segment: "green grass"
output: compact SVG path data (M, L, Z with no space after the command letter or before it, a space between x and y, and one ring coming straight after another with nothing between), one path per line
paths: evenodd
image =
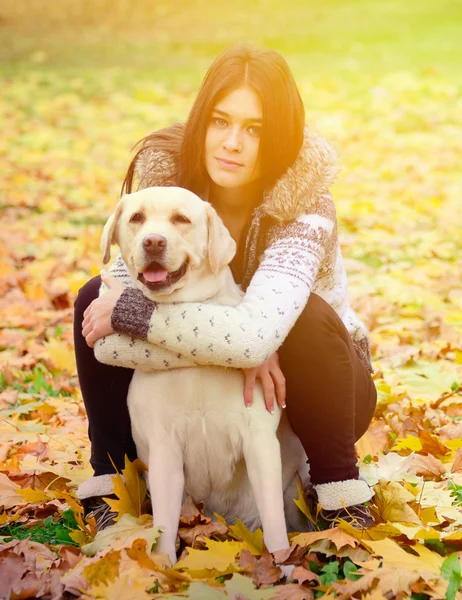
M0 537L5 543L11 539L16 539L23 540L28 538L32 541L45 544L58 545L69 545L78 547L77 543L73 541L69 534L78 529L72 509L68 509L63 512L61 518L55 520L50 516L32 527L14 523L8 525L0 528Z
M2 55L0 74L10 77L33 71L59 77L65 86L70 77L83 76L91 89L98 87L98 76L102 69L112 76L120 86L132 86L141 80L161 83L169 87L196 87L213 57L231 42L246 40L280 51L286 57L298 79L314 81L323 76L347 84L352 78L360 84L362 79L398 71L422 72L434 70L461 82L462 46L459 42L462 4L445 0L423 0L418 3L404 3L397 0L330 0L324 1L290 0L282 4L275 0L260 1L236 0L231 3L219 3L209 0L154 2L149 1L103 0L77 3L65 0L54 5L41 0L24 0L20 3L6 0L0 9L0 47Z

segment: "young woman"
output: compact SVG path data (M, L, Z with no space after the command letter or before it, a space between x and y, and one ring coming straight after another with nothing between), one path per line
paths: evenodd
M337 171L336 154L326 141L306 128L303 104L288 65L278 53L237 44L220 54L209 69L185 125L177 123L142 140L126 176L121 192L132 192L134 175L139 176L139 187L178 185L189 189L213 205L239 246L230 268L246 294L237 308L200 304L157 305L144 297L141 291L129 286L128 272L119 254L103 281L111 289L98 299L101 277L92 278L80 291L75 306L75 345L79 378L88 418L95 476L80 486L78 492L88 511L95 510L100 528L110 523L109 507L100 498L112 492L111 474L122 467L125 453L132 459L137 455L131 435L126 399L133 368L163 369L194 364L212 364L244 369L245 381L242 400L250 404L256 378L262 382L269 411L275 399L286 408L291 426L306 449L324 527L331 526L340 516L359 528L373 524L366 504L373 494L365 481L359 479L354 444L367 429L375 409L377 394L371 375L370 352L366 329L348 303L346 276L337 235L336 212L328 189ZM105 365L94 358L94 341L105 336L112 341L112 350L104 356ZM125 344L116 333L129 333L131 341Z

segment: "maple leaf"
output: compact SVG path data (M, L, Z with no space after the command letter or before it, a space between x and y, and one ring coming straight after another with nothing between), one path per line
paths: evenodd
M263 531L258 527L254 532L250 532L244 523L238 518L235 524L229 527L229 533L234 539L242 541L247 549L255 555L262 555L264 547L263 540Z
M424 477L425 480L440 480L447 470L441 461L431 454L417 454L413 455L410 467L416 475Z
M419 525L421 524L420 519L407 503L415 500L414 496L399 484L393 481L388 481L382 480L376 485L374 489L376 493L375 503L378 509L379 514L384 521L394 522L413 523Z
M119 550L113 550L108 552L97 561L87 565L83 569L83 578L91 585L106 584L115 580L119 574L120 554L121 554Z
M268 585L278 582L281 577L281 569L275 565L272 557L269 552L265 549L261 557L256 557L245 548L242 552L239 563L242 568L246 569L246 573L250 574L254 582L257 586L264 584Z
M442 557L436 553L429 550L426 547L416 543L412 548L419 556L407 552L398 545L395 541L388 539L363 542L377 555L382 557L384 567L401 568L416 572L430 577L434 574L439 574L441 565L443 561Z
M81 597L82 600L148 600L153 597L145 590L151 586L153 582L152 578L140 575L139 571L135 569L134 570L123 572L116 578L105 584L101 583L94 585L87 589Z
M89 556L93 556L99 551L111 549L116 550L129 545L136 539L141 538L145 539L150 549L155 544L161 532L159 528L152 527L152 518L146 515L139 518L134 517L129 514L124 514L115 524L97 532L94 541L82 547L82 552Z
M117 472L112 478L114 489L113 493L117 496L117 499L105 498L105 500L112 510L117 513L115 521L120 520L124 514L129 514L135 517L141 516L143 503L146 497L147 489L146 481L139 475L144 469L143 465L139 459L131 463L126 455L125 458L125 467L122 471L122 476Z
M24 498L20 493L21 489L17 484L12 481L4 474L0 472L0 492L1 504L7 509L11 508L19 504L25 504L26 500Z
M178 570L187 570L193 577L198 578L208 579L218 575L237 570L237 565L235 565L236 558L242 551L245 545L241 542L231 541L218 542L213 540L205 539L206 550L188 549L186 557L177 562L173 569Z
M336 550L340 550L346 546L349 546L355 548L358 544L357 540L351 535L337 527L336 528L328 529L323 531L306 533L301 533L293 537L291 541L292 544L297 544L300 546L309 546L319 540L327 540L335 545Z

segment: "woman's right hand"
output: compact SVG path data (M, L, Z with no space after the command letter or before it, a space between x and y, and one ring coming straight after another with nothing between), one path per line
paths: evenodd
M258 367L247 369L242 369L245 377L244 394L244 400L246 407L252 406L253 392L257 378L261 379L264 395L265 405L268 411L274 413L274 405L275 399L281 408L285 408L286 388L285 378L280 368L278 355L276 351L265 363Z

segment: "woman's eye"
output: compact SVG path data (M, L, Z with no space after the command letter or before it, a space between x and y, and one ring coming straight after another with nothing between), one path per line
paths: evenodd
M189 224L192 222L185 216L180 214L176 214L175 216L174 214L171 220L173 224Z
M222 127L226 125L226 121L224 119L216 117L215 117L213 118L212 119L212 123L220 127Z
M252 126L248 129L252 136L260 136L261 132L261 127L257 126Z
M144 222L145 219L143 214L141 213L134 213L130 219L129 223L140 223Z

